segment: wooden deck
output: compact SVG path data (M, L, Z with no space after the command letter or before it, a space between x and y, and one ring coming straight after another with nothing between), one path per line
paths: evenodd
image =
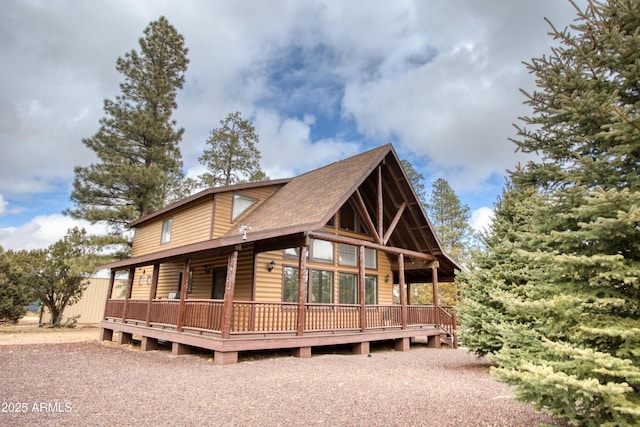
M361 305L329 304L305 304L302 311L297 303L241 301L233 301L231 316L225 323L224 300L185 300L182 309L178 300L161 299L145 300L135 300L109 299L105 309L105 320L101 323L103 340L112 340L113 331L119 331L118 342L122 344L130 342L133 334L142 337L142 350L156 349L158 340L171 342L173 354L184 354L192 347L214 350L214 362L218 364L236 363L238 351L292 348L297 356L310 357L312 347L345 344L352 344L355 353L364 354L369 352L369 341L395 340L397 350L409 349L410 338L421 336L428 337L433 346L440 345L440 336L445 333L451 340L452 345L457 345L455 339L456 317L450 309L428 305L421 306L407 305L404 314L402 305L369 305L364 307L364 317Z

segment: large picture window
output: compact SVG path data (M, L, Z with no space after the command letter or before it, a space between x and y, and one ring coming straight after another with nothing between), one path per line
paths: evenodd
M355 274L339 273L339 304L358 304L358 286L357 275Z
M339 304L359 304L358 287L358 275L347 273L339 273ZM370 305L374 305L378 303L378 293L377 276L365 276L365 304Z
M377 276L365 276L365 304L374 305L378 303L378 289Z
M316 270L311 270L311 286L308 286L309 277L308 270L305 274L305 302L318 303L328 304L333 303L333 293L334 273L330 271ZM283 266L283 302L298 302L298 267Z
M316 303L329 304L333 303L333 292L334 274L332 271L312 270L311 279L311 295L308 296L308 301L312 303Z

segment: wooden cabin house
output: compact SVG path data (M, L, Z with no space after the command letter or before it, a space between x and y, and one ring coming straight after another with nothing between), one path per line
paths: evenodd
M111 269L111 283L101 324L101 339L110 341L118 330L118 343L129 343L133 335L141 336L141 350L156 349L159 340L171 343L173 354L182 354L195 347L213 350L215 364L236 363L239 351L291 348L298 357L310 357L312 347L328 345L351 345L355 353L368 354L370 341L394 340L397 351L409 349L411 337L428 336L430 344L439 345L441 335L455 341L456 313L438 304L437 290L439 281L453 281L455 271L461 268L441 246L392 146L386 145L290 179L284 179L207 189L128 224L135 230L131 257L102 267ZM411 305L411 283L432 283L434 305ZM117 275L128 272L127 288L116 292L113 285Z

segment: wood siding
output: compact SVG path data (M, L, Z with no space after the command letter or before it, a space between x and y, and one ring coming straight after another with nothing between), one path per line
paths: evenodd
M132 257L139 256L192 243L204 241L209 239L213 199L207 199L194 206L189 206L182 209L160 217L148 224L145 224L136 229L132 249ZM173 218L171 233L171 238L169 242L161 244L161 237L163 220Z
M259 188L247 189L236 192L228 192L217 194L215 202L215 212L213 234L213 238L219 238L228 233L230 229L239 227L246 216L257 208L265 200L277 190L281 186L267 186ZM256 202L233 222L231 222L233 197L236 193L240 195L256 199Z

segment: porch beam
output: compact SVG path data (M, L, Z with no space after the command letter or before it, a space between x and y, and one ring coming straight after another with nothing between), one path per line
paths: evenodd
M358 309L360 310L359 314L360 328L361 332L365 332L366 328L366 309L365 300L366 302L365 293L365 246L361 245L359 246L358 259L359 270L358 277L358 286L359 292L358 292L360 308Z
M400 206L395 216L385 234L383 239L382 244L385 245L387 244L392 234L395 230L400 220L403 213L407 206L406 202L403 202Z
M127 311L128 307L128 302L131 296L132 288L135 272L135 268L130 268L129 270L129 274L127 282L127 287L125 293L125 297L123 309L122 318L123 323L126 322Z
M115 270L111 270L110 275L110 277L109 286L105 303L105 306L103 320L106 320L106 316L108 304L112 296L114 286L115 278L117 271Z
M223 315L222 338L227 339L230 337L232 327L233 315L233 303L235 287L238 256L238 249L236 248L229 257L227 268L227 276L225 286L225 291L223 307Z
M305 322L305 313L306 315L305 306L306 299L305 284L306 260L308 247L303 245L299 247L298 278L298 299L297 322L297 336L301 336L304 334Z
M439 268L439 261L425 261L423 260L415 264L412 259L410 263L405 263L405 271L411 271L420 270L431 269L434 265ZM398 266L396 262L392 262L390 267L394 270L398 270Z
M374 224L369 214L363 199L358 189L355 193L356 202L356 206L361 216L364 220L368 229L370 230L374 238L378 244L382 244L382 230L378 230Z
M350 237L337 235L321 232L310 232L309 237L316 239L329 241L338 243L342 243L357 246L362 246L398 255L402 253L407 257L429 261L435 260L433 255L415 251L382 245L371 242Z
M146 321L145 325L148 327L150 326L150 320L152 301L156 295L158 282L160 265L155 263L153 267L152 280L151 287L149 291L148 304L147 308Z
M184 263L182 276L180 297L178 309L178 316L176 328L177 332L182 332L184 319L185 302L188 290L189 273L191 268L191 258L187 258Z
M407 308L405 290L405 282L404 259L404 255L399 253L398 257L399 273L398 271L399 279L400 292L401 315L401 325L402 329L405 329L407 325Z

